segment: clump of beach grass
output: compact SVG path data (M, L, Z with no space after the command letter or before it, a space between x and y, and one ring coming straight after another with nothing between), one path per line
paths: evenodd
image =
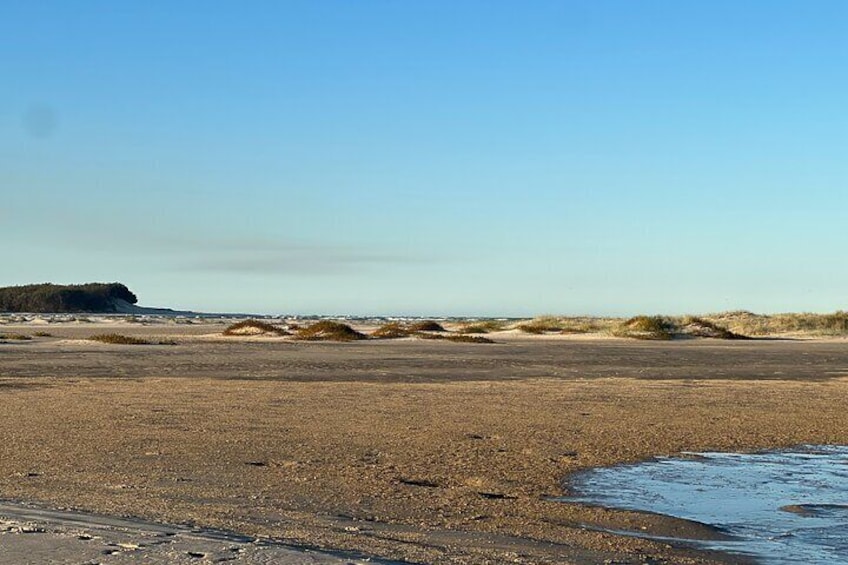
M548 334L550 333L571 334L600 333L611 329L613 325L610 319L602 318L580 317L567 317L541 316L531 320L520 323L514 327L523 332L533 334Z
M25 334L15 333L10 333L8 334L0 334L0 339L4 340L27 341L32 340L31 336Z
M561 332L563 328L562 324L559 318L552 316L540 316L529 321L520 323L515 328L525 333L536 334L540 334L557 332Z
M260 320L250 319L231 324L223 331L223 335L228 336L247 336L268 335L281 336L290 335L289 332L282 328Z
M367 336L355 330L347 324L326 320L298 329L294 337L299 340L314 341L353 341L367 339Z
M408 337L413 333L409 328L397 322L389 322L379 327L370 334L373 337L379 339L394 339Z
M108 344L117 345L177 345L177 342L173 340L155 340L151 341L131 336L113 333L108 334L99 334L91 336L87 339L90 341L95 341Z
M465 325L461 326L458 330L458 335L451 334L439 323L432 321L422 321L409 324L404 324L397 322L390 322L383 325L373 331L370 335L375 338L382 339L391 339L415 336L421 337L427 339L449 339L455 341L461 341L460 335L472 333L486 333L493 327L501 327L488 324L484 324L479 327L469 329L469 326Z
M734 311L708 315L703 317L726 326L730 330L738 333L757 336L791 334L804 334L814 336L837 336L848 335L848 312L842 310L825 314L811 313L786 313L766 315L753 313L748 311Z
M470 321L462 323L456 330L458 333L467 334L484 334L503 330L506 324L500 320L481 320L477 321Z
M99 334L91 336L87 339L90 341L95 341L108 344L123 345L151 345L152 342L139 338L113 333L108 334Z
M569 317L561 320L562 326L560 333L565 334L609 333L615 328L620 321L612 318L574 317Z
M677 332L685 336L735 340L742 339L750 339L746 336L732 331L714 322L700 317L692 316L687 316L677 321Z
M638 339L649 340L669 340L673 338L672 332L674 328L673 324L670 319L662 316L648 316L642 315L630 318L620 323L618 327L613 330L613 335Z
M600 327L593 326L589 325L565 324L560 329L559 333L564 335L579 334L585 334L600 331Z
M42 331L37 331L33 333L34 338L35 337L52 337L52 334L48 332Z
M677 337L684 338L707 338L732 340L743 339L750 339L745 335L732 331L723 326L711 320L695 316L674 317L662 316L643 316L630 317L612 329L611 333L616 336L647 340L670 340Z
M408 325L409 331L414 333L421 332L445 332L446 330L442 325L435 321L431 320L421 320L423 321L414 322Z
M463 343L492 344L496 342L483 336L474 336L466 334L453 334L431 333L420 333L416 335L422 339L435 340L439 340Z

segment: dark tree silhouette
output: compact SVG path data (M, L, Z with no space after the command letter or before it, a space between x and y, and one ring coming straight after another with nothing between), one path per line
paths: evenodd
M0 311L11 312L54 313L79 313L83 312L106 313L117 311L118 301L124 301L130 304L136 304L138 300L135 294L121 283L91 283L79 285L58 285L50 283L0 288Z

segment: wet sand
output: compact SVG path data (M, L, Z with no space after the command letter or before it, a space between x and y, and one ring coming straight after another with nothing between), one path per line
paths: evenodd
M114 565L142 562L173 565L207 563L306 565L356 565L368 563L391 565L391 562L375 560L354 555L343 555L320 552L218 531L157 524L77 512L49 510L30 505L0 503L0 562L10 564L27 564L40 565L52 563Z
M711 528L663 517L551 501L566 492L568 474L581 469L688 451L749 450L809 443L848 443L848 341L682 341L655 343L624 340L496 335L494 345L407 340L348 343L293 343L271 338L216 338L220 326L122 327L120 333L166 336L178 345L114 346L70 339L98 333L101 327L47 327L53 337L0 344L0 499L235 532L311 548L357 552L376 557L422 563L718 563L738 560L666 543L620 536L603 530L624 530L676 537L716 537Z

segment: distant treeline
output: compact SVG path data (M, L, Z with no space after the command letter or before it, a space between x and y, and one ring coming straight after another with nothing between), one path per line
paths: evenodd
M93 283L78 285L60 285L46 283L0 288L0 311L8 312L55 313L78 313L82 312L105 313L116 311L117 299L133 304L137 303L137 296L121 283Z

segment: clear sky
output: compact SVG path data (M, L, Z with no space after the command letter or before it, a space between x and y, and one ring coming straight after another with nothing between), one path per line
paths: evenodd
M0 10L0 283L122 281L148 306L271 313L478 315L689 313L743 308L761 312L848 308L848 190L848 1L477 1L455 0L209 2L3 1Z

